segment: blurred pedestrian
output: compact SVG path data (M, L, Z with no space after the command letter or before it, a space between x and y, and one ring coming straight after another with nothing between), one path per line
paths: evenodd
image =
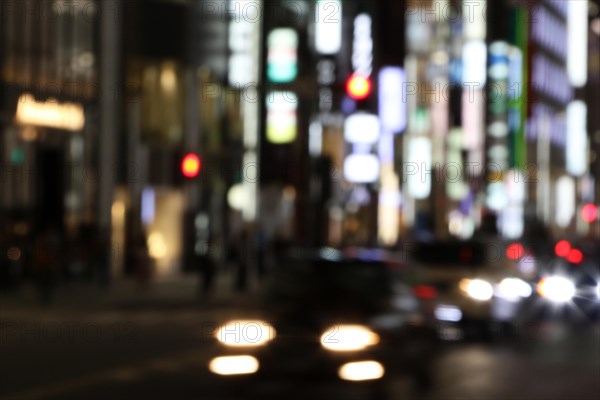
M248 246L250 234L248 228L244 228L241 233L237 244L234 245L234 257L237 268L237 274L235 282L235 291L242 292L246 291L248 284L248 265L249 261Z
M111 258L114 256L112 244L110 240L110 235L106 230L98 229L96 235L95 241L93 241L93 253L94 257L95 273L98 283L101 288L106 289L109 287L111 278L110 273ZM148 267L150 270L150 259L148 253L145 237L142 233L141 240L145 249L146 256L145 257L148 261Z
M135 273L139 284L144 287L147 287L152 274L152 269L151 260L145 235L143 232L139 232L133 241L133 253L134 255L133 260Z
M288 252L291 246L291 244L284 233L280 231L276 235L274 240L272 244L273 260L272 260L274 268L278 268L281 266L288 255Z
M257 236L256 245L256 260L257 274L260 281L262 281L266 274L267 270L267 248L268 244L266 235L263 229L260 229Z
M55 226L49 226L38 236L35 242L34 267L34 279L40 296L40 300L45 304L51 303L53 299L53 294L61 261L62 250L60 234Z
M216 244L214 240L210 238L205 245L200 250L196 255L196 265L198 269L198 293L200 297L206 297L211 294L217 267L216 258L217 253Z

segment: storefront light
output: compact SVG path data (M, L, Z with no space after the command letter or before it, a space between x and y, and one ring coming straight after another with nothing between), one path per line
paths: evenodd
M59 103L55 101L37 102L31 94L23 94L18 100L16 116L17 122L24 125L30 125L74 131L78 131L84 128L85 118L83 108L80 104L68 103Z

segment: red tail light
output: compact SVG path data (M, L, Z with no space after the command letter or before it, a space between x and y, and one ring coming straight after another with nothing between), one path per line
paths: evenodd
M414 293L417 298L429 300L430 299L435 299L437 296L437 291L434 287L421 285L422 286L416 286L414 289Z
M580 264L583 260L584 257L582 252L578 249L571 249L567 257L567 261L573 264Z

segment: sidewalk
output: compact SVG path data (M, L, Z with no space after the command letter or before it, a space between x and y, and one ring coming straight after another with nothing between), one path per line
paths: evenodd
M150 282L144 287L133 278L119 278L112 281L108 287L104 288L97 283L76 282L68 284L62 283L55 290L51 304L45 305L40 302L39 296L33 284L29 283L24 285L16 292L0 292L0 319L9 314L25 312L46 313L112 311L132 311L148 309L217 309L254 304L258 297L255 283L246 293L237 293L233 291L232 277L224 273L216 277L211 295L205 298L201 297L198 292L198 277L194 275L182 275L160 278Z

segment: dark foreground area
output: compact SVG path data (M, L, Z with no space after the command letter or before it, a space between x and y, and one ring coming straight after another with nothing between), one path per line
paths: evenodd
M373 388L384 390L391 399L571 399L596 399L600 393L600 326L596 324L570 325L558 322L547 321L528 327L527 332L513 334L513 338L490 341L444 342L435 360L434 385L429 393L417 395L410 380L401 377L390 381L384 387L378 382L366 388L354 383L330 382L309 383L294 377L280 381L261 381L250 382L217 378L209 372L207 364L214 351L215 344L206 328L241 312L237 303L244 299L226 301L215 300L210 306L187 303L129 305L89 308L54 306L44 309L23 306L14 307L5 301L1 309L0 342L0 399L129 399L134 398L157 399L163 398L216 399L253 398L370 398Z

